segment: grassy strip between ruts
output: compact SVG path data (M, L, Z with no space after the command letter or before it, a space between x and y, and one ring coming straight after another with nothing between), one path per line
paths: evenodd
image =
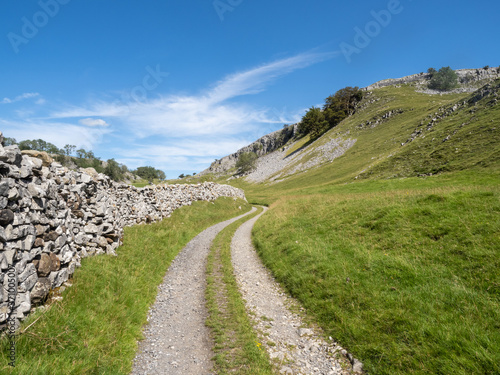
M0 374L13 374L53 375L60 374L130 374L137 347L137 340L141 339L143 326L146 322L149 306L155 301L157 290L171 262L182 248L197 234L212 225L240 214L251 209L245 201L221 198L214 202L196 202L190 207L183 207L175 211L171 217L155 224L130 227L125 229L124 244L117 251L118 257L102 256L83 259L81 268L76 271L72 281L73 285L62 293L63 301L52 303L46 312L36 312L21 325L25 333L16 338L16 368L8 366L10 344L4 335L1 340Z
M206 296L209 315L206 325L211 328L215 343L215 374L272 374L272 370L267 353L259 342L247 314L244 302L238 289L231 261L231 239L239 226L262 211L261 207L257 212L237 221L221 231L213 242L207 264L207 285Z

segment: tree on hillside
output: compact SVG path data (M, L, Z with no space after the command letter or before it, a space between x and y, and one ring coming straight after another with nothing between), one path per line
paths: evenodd
M117 162L112 158L112 159L107 160L107 164L105 168L104 169L104 174L105 174L115 181L121 181L125 178L124 177L120 164Z
M60 154L61 150L53 144L49 142L47 142L41 139L37 139L35 140L24 140L20 142L19 143L19 148L22 150L29 150L44 151L51 154Z
M300 124L300 131L304 134L310 134L311 138L316 138L328 129L328 122L325 118L323 111L318 107L312 106L307 112L303 118Z
M241 173L245 173L251 171L255 166L255 162L257 159L257 155L253 152L248 152L246 153L242 153L239 157L237 162L236 163L236 167L239 171Z
M328 123L328 127L331 128L337 126L341 121L355 113L357 103L363 99L363 91L357 87L349 87L349 86L339 90L334 94L325 99L323 110L325 118Z
M164 171L156 169L158 170L156 170L157 172L157 177L160 181L164 181L166 179L166 175Z
M363 91L356 87L349 87L349 86L339 90L334 94L325 99L324 110L331 110L334 112L339 112L344 118L352 115L355 111L356 105L363 97Z
M432 89L442 91L449 91L458 86L458 76L455 71L449 67L443 67L437 72L433 74L429 83L429 88Z
M15 138L7 137L5 137L3 142L3 146L9 146L17 144L17 142Z
M83 148L81 149L76 150L77 157L80 159L87 158L87 153Z
M63 149L64 149L65 154L68 156L72 155L75 150L76 150L76 146L74 145L72 145L66 144Z
M137 175L143 179L145 179L151 182L155 179L161 180L162 181L166 179L166 176L164 172L153 167L149 166L144 166L146 167L138 167L135 171L131 172Z

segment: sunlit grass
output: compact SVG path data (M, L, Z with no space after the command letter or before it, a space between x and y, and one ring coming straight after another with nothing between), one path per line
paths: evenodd
M411 189L402 181L402 189L392 191L322 194L280 199L266 215L256 223L255 240L263 260L280 282L298 298L329 334L365 363L366 368L373 374L494 374L500 372L500 222L500 189L496 186L460 188L446 187Z

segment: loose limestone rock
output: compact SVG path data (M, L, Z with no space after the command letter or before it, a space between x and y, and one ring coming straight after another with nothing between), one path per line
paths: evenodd
M33 305L38 305L44 302L50 291L51 285L51 281L47 278L43 277L45 278L39 278L34 286L31 293L31 301Z
M41 160L42 162L42 166L46 167L50 167L50 166L54 161L54 159L47 154L49 153L39 151L31 150L23 150L20 152L24 155L25 155L29 156L33 158L37 158Z

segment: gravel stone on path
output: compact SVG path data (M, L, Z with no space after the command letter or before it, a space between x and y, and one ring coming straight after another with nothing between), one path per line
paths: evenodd
M158 374L181 375L203 375L211 373L213 352L209 329L205 325L207 314L205 303L206 278L205 274L207 257L213 240L220 231L236 220L255 211L254 207L250 212L217 224L205 230L188 243L173 261L164 278L163 283L159 286L156 301L150 310L148 317L149 324L144 328L145 339L139 343L139 348L133 366L132 375Z
M266 207L264 212L241 225L233 237L231 247L233 265L239 288L243 298L246 302L247 310L251 312L254 325L261 341L261 345L266 349L277 367L280 374L352 374L356 370L361 371L363 365L356 359L348 360L348 353L334 342L325 342L318 328L307 326L299 315L290 311L300 309L299 304L285 293L263 265L252 244L251 233L254 224L267 209ZM356 364L354 371L352 363Z

